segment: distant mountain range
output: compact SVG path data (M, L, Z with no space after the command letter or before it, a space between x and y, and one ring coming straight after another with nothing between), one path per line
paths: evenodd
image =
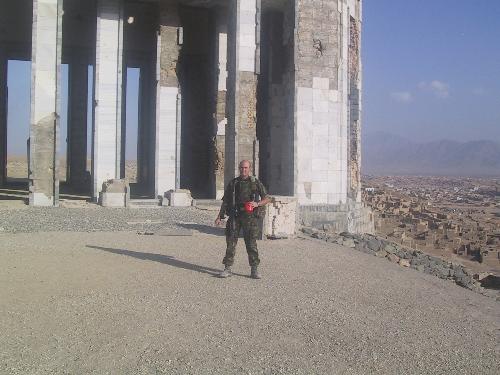
M363 135L362 152L362 173L377 175L432 175L455 176L495 176L500 177L500 143L487 140L460 142L445 140L436 141L425 143L417 143L397 135L381 132L376 132Z

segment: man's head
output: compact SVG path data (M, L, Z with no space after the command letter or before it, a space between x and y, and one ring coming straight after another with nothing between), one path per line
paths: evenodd
M249 177L250 175L251 169L251 165L249 161L247 160L242 160L239 164L239 169L240 177L244 178L245 179Z

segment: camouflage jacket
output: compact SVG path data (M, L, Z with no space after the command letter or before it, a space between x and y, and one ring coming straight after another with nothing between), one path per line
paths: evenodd
M250 176L249 178L245 179L238 177L234 179L227 185L222 199L223 201L219 215L220 218L224 218L225 215L231 216L235 209L241 209L245 202L252 201L259 201L263 199L267 196L267 192L263 184L254 176ZM259 210L257 210L256 215L260 214ZM232 206L234 201L235 207ZM234 199L232 198L234 193Z

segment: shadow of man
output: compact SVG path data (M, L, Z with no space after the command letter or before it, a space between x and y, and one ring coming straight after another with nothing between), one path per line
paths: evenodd
M207 225L198 224L190 223L177 223L176 225L181 227L187 229L195 230L202 233L220 236L224 236L225 238L225 228L221 227L215 227Z
M183 269L211 275L211 276L218 277L220 270L215 269L190 263L176 259L174 257L161 254L139 252L130 250L110 248L98 246L90 245L86 245L86 247L103 251L115 254L129 256L138 259L152 261ZM247 276L244 275L233 273L234 275L243 276Z

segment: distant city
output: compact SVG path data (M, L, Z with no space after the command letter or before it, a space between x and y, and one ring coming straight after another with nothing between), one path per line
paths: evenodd
M490 272L498 274L500 270L500 178L466 178L411 176L363 176L363 198L365 203L373 209L375 216L375 227L377 234L404 245L452 260L458 259L480 272Z

